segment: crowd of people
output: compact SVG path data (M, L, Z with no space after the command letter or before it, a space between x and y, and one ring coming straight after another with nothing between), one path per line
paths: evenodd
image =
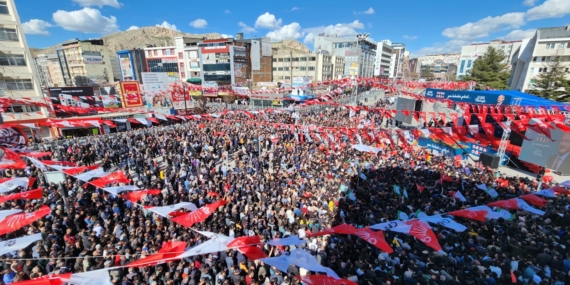
M456 218L469 229L460 233L432 223L443 251L435 251L411 236L389 231L383 233L395 252L389 254L353 235L330 235L311 237L313 233L345 223L360 228L397 219L399 212L414 213L420 210L429 215L441 214L471 206L484 205L494 200L516 197L535 190L534 181L502 175L476 166L452 163L453 158L432 154L424 149L404 144L384 144L380 153L360 152L350 147L352 141L346 134L334 139L313 138L305 131L311 125L318 127L355 128L359 126L379 126L390 121L375 112L361 113L335 107L324 107L319 110L257 114L253 119L241 113L227 113L223 118L185 122L169 126L158 126L110 135L88 137L82 142L61 141L59 146L48 149L52 154L44 159L75 162L79 165L100 165L107 171L123 170L135 185L143 189L161 189L160 195L150 195L136 204L70 177L59 185L47 182L41 170L31 163L26 170L0 170L0 177L35 177L37 182L29 188L44 187L43 199L9 201L0 205L2 210L18 208L30 213L45 204L51 208L51 213L39 221L1 237L5 240L42 232L42 240L22 250L4 255L0 261L3 265L2 284L11 284L48 275L84 272L108 268L111 283L124 285L257 284L287 285L300 283L294 276L318 273L291 265L285 273L258 260L250 260L236 249L137 268L123 266L157 252L167 241L183 241L190 248L208 240L197 231L215 232L232 237L260 235L265 255L271 257L287 254L294 246L271 246L265 242L273 239L294 236L308 240L301 248L311 253L321 265L331 268L340 276L361 285L376 284L570 284L570 212L567 197L561 195L550 199L544 217L513 210L514 218L480 222ZM189 201L200 207L221 199L229 201L204 222L187 228L147 210L147 206L165 206ZM483 183L498 190L499 197L494 199L476 188ZM406 190L408 198L398 195L392 190L395 184ZM464 192L466 203L455 199L451 191ZM508 186L497 184L498 177L508 181ZM451 181L441 179L443 175L451 177Z

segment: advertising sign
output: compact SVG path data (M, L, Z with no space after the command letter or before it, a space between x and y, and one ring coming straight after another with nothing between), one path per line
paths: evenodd
M95 56L87 55L83 55L83 59L85 64L103 64L103 60L102 56Z
M433 154L442 154L445 156L454 156L458 154L462 154L463 151L460 149L455 149L449 146L435 142L431 140L426 138L421 137L417 139L418 143L418 146L424 147L432 151Z
M120 99L120 94L115 87L100 87L99 89L100 97L103 103L104 108L122 108L122 103Z
M426 91L425 96L429 98L442 99L448 99L455 102L473 103L478 104L501 105L508 105L511 101L511 95L503 95L498 92L495 94L473 91L459 91L449 90L431 89L427 88Z
M238 46L234 46L234 62L247 62L247 56L245 47Z
M261 50L260 41L256 40L252 40L250 56L251 56L251 64L252 70L257 71L261 70L261 65L260 61L261 57Z
M61 87L57 88L48 88L49 95L54 105L54 109L57 117L66 117L71 116L76 114L72 114L60 111L59 107L57 105L86 108L93 107L103 107L103 103L94 93L94 89L91 87ZM95 110L92 114L80 114L83 115L89 115L98 114Z
M307 86L311 82L310 77L293 77L291 86L292 88L290 95L301 96L308 95L305 93L310 93Z
M172 103L174 108L177 109L182 109L186 107L191 107L192 103L191 94L189 90L186 90L187 93L185 94L177 92L172 93ZM185 106L185 102L186 100L186 104Z
M416 100L415 99L411 99L400 97L398 97L396 103L396 110L399 110L398 111L395 116L395 120L398 121L402 122L411 126L413 117L413 112L415 108L415 104ZM403 113L400 111L405 110L410 111L407 116Z
M262 38L261 49L261 55L264 56L272 56L272 54L271 39L268 37L264 37Z
M132 64L131 55L130 53L126 53L124 54L120 54L119 57L119 64L121 71L121 76L123 81L135 80L136 79L134 75Z
M518 159L551 169L554 172L560 172L563 174L570 174L570 132L565 132L558 129L549 129L552 140L543 134L536 132L529 127L524 135L531 140L524 140L522 146Z
M138 82L134 81L129 81L125 82L120 82L121 89L122 95L122 101L124 102L124 106L128 108L133 107L138 107L143 106L143 101Z
M358 75L358 63L356 62L352 62L349 69L349 74L352 75Z
M167 73L163 72L141 72L141 78L143 82L144 90L143 89L144 99L148 106L157 107L172 107L172 99L167 91L169 90L169 78Z
M216 54L214 53L204 53L206 54L202 54L202 64L216 64Z
M213 81L206 81L202 83L203 91L203 95L208 96L217 96L218 94L218 86L217 82Z

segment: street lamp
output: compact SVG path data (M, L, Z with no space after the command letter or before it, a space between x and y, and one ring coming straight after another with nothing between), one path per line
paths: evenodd
M363 34L357 33L356 36L357 40L357 44L356 45L358 58L357 61L357 72L356 77L361 76L361 71L360 73L361 67L361 50L359 45L359 41L364 40L369 37L369 33L365 33ZM357 98L358 92L357 87L358 89L358 85L356 82L354 89L355 97L354 95L355 105L357 105Z

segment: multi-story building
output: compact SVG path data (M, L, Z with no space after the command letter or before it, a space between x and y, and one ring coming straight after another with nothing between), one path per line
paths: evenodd
M138 48L137 49L116 51L118 59L118 64L120 76L120 81L126 81L141 80L141 73L147 71L146 62L145 50Z
M64 87L66 86L64 78L62 72L62 70L59 59L57 55L58 54L48 54L47 57L47 63L48 61L47 67L51 81L52 81L53 87Z
M251 82L251 86L255 86L255 82L271 82L272 78L272 58L273 54L271 44L271 39L267 37L251 39L243 39L243 33L237 33L234 46L234 76L236 80L236 84L241 85L245 83ZM245 48L246 55L244 59L243 55L243 48ZM239 76L240 72L243 76ZM259 64L257 61L259 58ZM241 45L242 49L239 48Z
M180 78L179 59L176 50L176 46L159 47L153 46L147 46L144 50L146 61L146 72L167 72L169 82L179 82Z
M176 53L177 54L179 75L182 80L185 81L196 84L201 84L201 68L199 54L199 42L202 40L198 38L182 37L174 37Z
M419 58L413 58L408 60L408 69L410 72L411 73L419 73L420 71L420 69Z
M15 4L15 0L0 1L0 97L7 97L18 98L25 97L34 100L43 100L41 85L34 60L29 50L21 23ZM33 106L17 105L11 105L6 108L4 112L0 112L0 115L5 122L15 121L26 122L46 118L48 113L44 109Z
M461 54L435 54L433 55L426 55L418 58L418 62L417 71L420 75L425 73L426 71L431 74L433 74L433 77L437 79L449 78L451 76L455 76L457 72L457 68Z
M511 89L519 90L523 92L534 89L535 79L540 73L544 73L552 71L552 62L559 56L561 60L561 68L566 74L566 79L570 81L570 25L566 26L549 28L538 28L533 38L522 40L520 47L513 52L513 56L510 62L512 66L511 72L511 76L509 80L509 85Z
M75 39L61 44L56 50L57 55L59 60L64 80L66 86L82 86L105 85L114 82L113 70L110 53L104 43L104 39L97 39L83 40Z
M514 53L517 49L521 46L522 40L508 41L494 40L487 43L475 43L462 47L460 61L457 74L458 78L467 74L467 71L471 69L475 60L482 55L487 51L488 47L494 47L495 49L502 50L507 57L506 61L510 63Z
M53 87L53 85L49 71L48 64L49 66L48 56L50 55L46 54L40 54L36 56L35 61L36 66L40 83L42 87Z
M234 59L234 38L228 39L221 39L203 40L199 42L199 46L198 53L201 65L201 79L203 83L210 82L207 84L216 84L217 86L224 85L230 85L235 83L235 79L233 71Z
M343 56L335 56L325 51L315 53L298 54L291 52L288 54L279 54L273 56L273 82L291 82L291 79L297 77L309 78L312 82L319 81L323 81L335 79L344 76L344 69L345 65Z
M314 47L316 51L328 51L331 55L338 56L343 56L345 65L344 70L344 77L352 76L373 77L376 59L377 44L368 39L344 38L321 34L315 37Z
M377 45L376 56L375 61L374 72L374 76L389 77L390 71L390 66L392 58L393 49L392 46L387 43L383 42L378 42Z
M405 44L401 43L393 43L389 40L383 40L382 43L389 44L392 48L392 52L390 66L389 74L389 78L396 78L400 79L406 76L405 72L407 69L407 59L409 54L406 50Z

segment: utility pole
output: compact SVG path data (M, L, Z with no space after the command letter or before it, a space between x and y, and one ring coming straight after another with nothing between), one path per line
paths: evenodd
M183 81L181 81L182 87L184 98L185 114L186 115L188 114L187 99L187 97L185 85Z
M293 60L292 49L290 52L290 86L292 90L293 71Z

